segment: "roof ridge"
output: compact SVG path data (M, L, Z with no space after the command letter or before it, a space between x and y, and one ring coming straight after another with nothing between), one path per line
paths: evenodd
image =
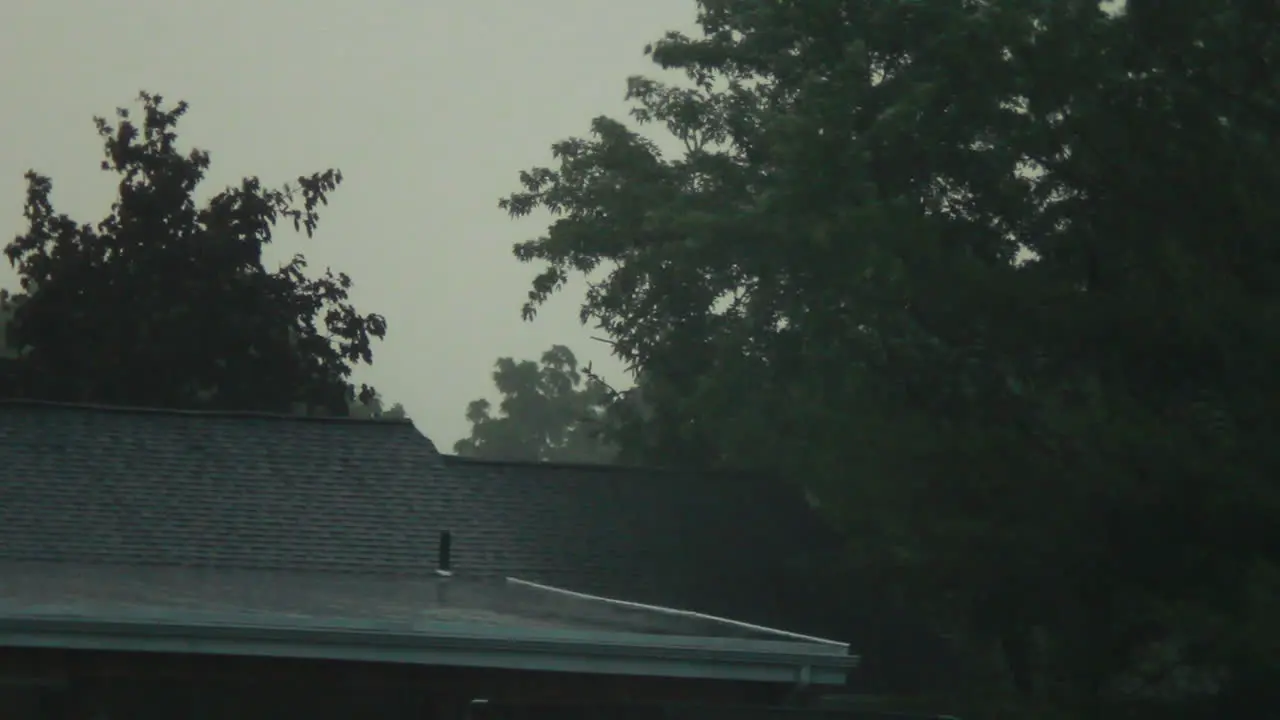
M713 469L633 464L615 464L590 462L558 461L508 460L466 456L455 454L441 453L442 459L448 464L521 468L556 469L613 472L633 472L679 474L695 473L701 475L773 477L770 473L756 470L736 469Z
M11 407L36 407L63 410L83 410L108 413L151 415L174 415L178 416L253 419L269 419L302 422L315 422L337 424L368 424L372 422L389 425L414 425L411 418L379 418L375 420L345 416L317 416L244 410L213 410L166 408L88 403L80 403L17 398L0 398L0 408Z

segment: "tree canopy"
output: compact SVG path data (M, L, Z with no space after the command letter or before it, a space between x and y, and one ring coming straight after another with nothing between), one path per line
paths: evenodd
M466 416L472 427L470 436L455 443L454 450L458 455L499 460L605 463L614 461L616 453L603 434L606 409L609 405L610 392L600 381L580 370L576 357L569 348L556 344L542 354L539 362L502 357L497 361L492 375L496 388L501 395L496 415L489 400L477 399L468 405Z
M263 253L282 221L309 236L317 229L319 208L343 178L333 169L298 178L296 184L273 190L251 175L199 206L194 196L211 163L207 151L179 149L176 128L189 107L184 103L168 106L159 95L141 94L141 113L118 109L115 120L95 119L105 149L101 169L119 177L117 198L101 222L81 223L54 209L52 179L32 171L26 174L25 231L8 244L4 253L19 274L21 290L6 299L13 313L7 329L8 347L15 354L8 391L28 398L161 407L346 413L355 393L348 381L354 364L372 362L372 342L385 336L386 320L378 314L361 314L348 302L352 280L344 273L309 274L302 254L275 270L264 266Z
M649 49L656 64L684 76L671 84L637 76L627 81L636 127L602 116L588 135L554 144L555 165L522 172L521 189L500 203L514 217L545 209L555 217L546 234L515 247L517 258L541 266L524 311L528 318L576 273L591 282L581 316L610 334L619 357L646 375L649 431L628 436L643 454L706 466L741 465L770 470L805 484L851 540L859 567L895 584L976 657L990 649L1019 702L1049 702L1094 717L1118 703L1247 704L1271 696L1262 678L1277 675L1276 591L1280 589L1280 461L1273 444L1280 415L1280 342L1279 207L1270 200L1280 190L1278 12L1275 3L1031 2L701 0L699 38L670 33ZM668 131L682 149L669 157L641 129Z

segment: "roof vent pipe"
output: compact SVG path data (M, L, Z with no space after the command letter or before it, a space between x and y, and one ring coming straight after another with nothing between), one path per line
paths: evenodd
M436 574L442 577L448 577L452 576L451 563L451 533L447 530L440 532L438 551L438 560Z

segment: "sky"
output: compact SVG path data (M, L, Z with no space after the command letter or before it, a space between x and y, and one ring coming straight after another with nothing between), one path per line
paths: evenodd
M5 242L22 230L23 172L32 168L53 178L55 207L82 222L97 222L111 205L113 180L97 169L102 149L91 120L133 103L142 89L192 106L179 129L181 142L211 151L213 166L203 192L208 196L250 174L273 186L328 167L340 168L345 177L313 238L282 232L272 253L277 261L302 251L312 266L350 273L356 309L386 315L389 336L375 348L374 366L357 370L356 381L372 383L389 402L402 402L420 429L444 448L466 434L465 404L484 395L496 400L490 375L497 357L535 358L553 344L565 344L620 386L628 383L620 367L577 321L581 285L553 300L532 323L522 322L519 310L537 266L520 264L510 253L513 243L539 236L549 221L545 215L514 222L496 207L499 198L518 189L518 171L551 162L550 144L584 132L595 115L626 116L625 79L632 74L661 75L641 51L668 30L694 31L695 0L364 0L217 0L5 0L0 9L0 91L5 99L5 130L0 136L0 234ZM16 288L16 278L6 262L0 268L0 287Z

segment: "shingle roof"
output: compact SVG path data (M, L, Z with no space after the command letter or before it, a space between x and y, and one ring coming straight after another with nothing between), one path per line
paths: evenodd
M182 567L277 573L361 574L375 586L389 577L428 579L435 570L439 532L451 531L454 568L460 579L518 578L583 592L701 612L846 641L868 661L853 677L875 691L922 687L947 674L934 638L875 589L826 576L839 545L808 508L799 490L759 476L564 465L485 462L444 456L409 421L378 421L101 408L0 400L0 564L39 562L116 565L112 577L130 577L146 568Z
M381 422L83 407L21 402L0 402L0 559L230 567L234 568L403 572L427 571L434 568L439 519L450 515L452 496L431 491L447 477L434 446L407 422Z
M424 576L409 578L311 572L0 561L0 622L25 619L88 620L122 623L154 622L190 625L361 630L408 634L442 626L612 632L786 641L795 639L766 629L705 618L609 604L521 583Z
M806 571L824 564L834 544L796 490L762 477L694 474L640 469L482 462L444 456L407 421L376 421L108 408L0 401L0 560L267 570L422 575L434 571L439 532L452 532L454 569L463 577L488 578L511 576L589 593L704 612L801 632L825 633L831 626L816 619Z
M766 476L732 473L700 473L611 466L494 462L445 455L446 466L468 480L468 488L480 498L479 512L489 513L486 525L505 528L504 536L492 546L498 554L482 562L530 580L633 601L669 605L805 632L830 632L829 619L815 617L814 573L831 564L839 542L810 508L799 490Z

